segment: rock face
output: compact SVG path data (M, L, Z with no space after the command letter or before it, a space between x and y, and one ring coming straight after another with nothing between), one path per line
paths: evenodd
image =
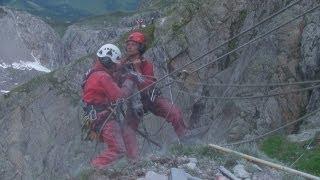
M93 155L95 150L100 150L95 148L95 143L80 142L80 135L79 106L78 107L80 84L74 82L80 82L92 59L88 58L74 64L69 65L62 71L57 71L37 78L11 92L6 96L1 96L0 115L0 128L2 132L0 136L1 144L0 158L1 160L0 166L2 171L0 179L61 179L59 178L67 179L75 175Z
M67 55L69 59L75 60L80 58L88 54L94 53L100 47L104 44L107 43L113 43L122 35L129 30L126 28L122 29L120 28L112 27L100 29L95 29L82 27L75 25L73 25L68 28L62 40L64 43L67 50Z
M214 87L205 84L235 84L256 83L254 84L298 81L308 79L318 73L317 62L318 58L317 43L317 33L318 19L311 17L316 15L309 14L307 19L299 19L271 34L265 38L234 53L221 58L219 62L214 63L207 67L189 76L184 85L176 84L174 88L174 95L178 94L179 89L184 91L176 101L184 109L186 122L192 127L209 126L204 138L212 142L233 141L262 134L300 117L308 102L308 92L298 93L272 97L236 100L213 100L199 96L229 97L240 96L259 96L272 93L284 92L302 87L297 86L285 87L262 87L256 88ZM175 9L175 13L159 20L156 26L156 37L161 37L161 42L149 51L161 51L166 53L159 54L148 53L156 59L169 61L168 70L171 71L207 52L238 33L247 29L286 5L284 2L274 1L255 1L236 0L232 1L208 1L206 5L196 4L181 6ZM211 61L229 51L270 30L274 27L291 19L314 5L317 1L310 1L306 3L296 5L283 13L243 36L212 52L186 68L187 71L191 72L207 62ZM282 132L292 132L295 127L289 127ZM177 74L172 77L178 80L182 80ZM204 85L198 85L193 82L204 82ZM265 7L262 11L261 6Z
M307 25L306 25L303 31L302 36L301 45L302 43L301 50L302 60L300 63L300 67L305 79L312 79L316 77L316 75L319 71L320 57L320 52L319 54L320 48L320 34L319 25L315 23L311 23Z
M22 12L9 9L4 7L0 7L0 26L1 24L0 36L0 89L10 90L18 84L23 83L39 74L39 72L47 72L57 68L64 64L68 64L69 62L64 55L65 54L63 46L58 36L50 26L38 18L27 13Z
M2 7L1 8L1 17L0 21L1 25L1 55L2 63L9 63L23 61L33 61L38 60L42 64L46 66L51 69L57 68L62 64L68 64L69 62L65 59L63 47L57 35L51 27L47 24L38 18L29 14L20 11L16 11Z
M320 48L320 41L319 26L320 22L319 18L320 12L317 11L307 16L307 24L303 31L301 45L301 50L302 58L300 64L301 73L305 79L311 80L315 79L319 79L319 68L320 56L319 52ZM319 88L313 90L311 94L309 102L307 106L307 112L318 110L320 107L319 100L320 90ZM319 116L319 112L317 114L311 117L304 121L301 127L301 131L308 129L317 129L320 125Z
M156 19L161 15L158 11L149 11L145 12L136 14L116 14L109 14L97 17L96 16L97 20L92 19L79 23L77 23L69 27L68 28L62 40L63 43L66 49L68 59L75 60L87 55L88 54L95 53L96 50L104 44L109 43L114 43L118 42L121 37L126 33L131 30L136 26L135 19L143 19L145 23L149 24L152 17ZM118 44L121 46L124 44Z
M93 53L102 45L106 43L113 43L118 42L120 38L127 32L135 27L135 20L141 18L145 20L145 23L150 23L152 18L158 18L161 14L157 11L148 11L141 13L134 14L130 13L119 13L109 14L81 21L69 26L62 39L56 33L49 25L38 18L25 12L18 11L3 7L0 7L0 23L1 27L0 34L1 45L0 48L0 90L4 91L9 91L18 85L23 83L44 72L48 72L62 66L67 64L72 61Z
M88 161L101 150L101 146L96 147L96 143L83 142L79 139L81 135L79 117L79 107L82 77L89 68L93 62L91 58L84 58L74 62L63 68L42 76L38 76L29 82L16 88L9 93L0 97L0 126L1 132L0 139L1 143L0 156L1 161L0 166L0 179L69 179L79 174L84 168L88 167ZM6 9L1 8L1 17L4 23L11 25L17 23L11 18L25 18L18 21L19 25L24 27L25 32L16 27L8 27L8 29L1 29L4 33L0 38L5 38L10 35L17 39L12 46L17 45L19 52L16 52L16 59L32 57L29 61L39 61L39 64L46 65L47 61L53 64L46 66L49 68L54 68L59 65L57 60L62 60L69 59L68 55L73 54L76 58L86 55L96 50L92 46L100 46L99 43L112 42L119 38L121 34L125 30L117 31L111 27L110 33L102 30L96 27L83 32L80 28L73 34L66 33L65 37L70 35L75 35L75 39L80 39L83 37L88 37L86 43L82 44L65 38L64 44L69 53L64 57L55 57L45 58L42 56L59 55L49 51L54 51L55 45L51 44L51 38L56 36L51 28L38 32L40 36L35 36L35 39L27 39L28 44L24 44L24 38L32 38L33 29L20 21L26 21L27 18L40 28L44 25L46 27L45 23L38 25L35 18L27 14ZM11 79L10 75L16 73L19 77L24 75L24 71L14 69L12 66L7 67L11 61L7 60L0 64L5 71L0 73L2 77ZM67 43L78 43L78 46L67 49ZM19 78L20 81L28 81L28 76ZM115 36L105 36L113 32L120 33ZM17 32L10 32L10 28L13 28ZM86 48L92 48L83 52L81 50ZM43 32L46 39L41 39ZM38 44L34 43L36 38L38 38ZM136 16L131 16L131 21ZM53 37L49 36L52 31ZM106 38L101 39L100 35ZM50 47L54 49L45 49ZM123 29L127 30L128 26ZM27 49L30 47L35 49ZM6 52L6 48L2 51Z

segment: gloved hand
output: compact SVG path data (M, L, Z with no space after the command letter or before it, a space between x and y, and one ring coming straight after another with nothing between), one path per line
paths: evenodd
M155 98L160 96L161 94L161 92L159 88L155 87L153 88L148 90L147 93L148 98L153 102L154 102Z
M87 138L89 138L87 139L91 141L98 140L99 140L99 134L96 132L91 130L89 133Z
M126 78L127 78L137 83L143 83L145 81L141 74L133 71L129 71L131 72L127 73Z

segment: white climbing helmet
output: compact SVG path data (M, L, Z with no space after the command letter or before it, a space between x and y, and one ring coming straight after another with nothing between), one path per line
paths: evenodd
M112 44L106 44L102 46L97 52L97 56L101 58L108 57L110 58L112 62L116 63L120 63L121 56L121 52L119 48L116 46Z

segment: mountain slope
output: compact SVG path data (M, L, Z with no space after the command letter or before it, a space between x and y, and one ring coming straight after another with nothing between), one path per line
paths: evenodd
M151 24L151 18L158 19L161 15L160 11L154 10L155 11L149 10L151 11L145 11L133 13L119 12L111 13L103 15L91 17L77 22L72 25L68 27L62 39L62 41L66 49L68 58L72 60L75 60L88 54L95 53L95 51L105 43L116 43L126 33L130 31L136 27L136 19L140 18L144 20L147 25ZM119 44L121 49L123 48L123 44Z
M62 22L75 21L81 18L96 15L103 14L107 12L122 11L135 11L139 4L139 0L125 0L121 1L109 0L94 0L90 1L84 0L58 0L54 1L36 0L21 1L10 0L0 2L0 5L19 9L20 10L28 11L30 13L41 17L46 19L50 22L55 21Z
M93 62L93 58L87 57L75 61L70 64L52 72L35 78L28 82L15 88L11 91L0 97L0 129L4 130L0 137L1 144L0 155L1 162L0 169L5 173L0 173L0 179L20 178L25 179L67 179L71 177L76 177L84 168L88 166L88 161L102 148L102 144L96 148L94 143L80 141L80 130L79 113L80 107L80 86L83 75L89 68ZM88 42L95 42L104 43L107 41L118 41L121 36L120 28L128 29L127 24L133 21L134 16L127 17L118 24L110 24L107 26L119 26L118 31L114 30L118 35L110 38L107 34L104 26L96 27L91 27L85 23L74 25L80 28L74 32L73 37L81 39L81 34L88 38ZM83 47L88 48L95 53L95 47L101 44L89 44L87 42L83 44L77 43L78 47ZM75 56L86 56L90 52L84 51L79 51L79 54L72 54ZM105 39L100 38L88 33L86 32L101 32L97 35L102 35ZM73 48L69 48L68 51L72 52ZM73 41L65 41L67 42L74 43Z
M14 87L29 80L39 74L48 72L61 66L70 62L67 58L66 59L64 48L58 36L51 27L40 19L27 13L10 9L11 8L0 7L0 26L1 24L0 36L0 90L10 90Z
M86 58L68 66L63 69L48 74L44 76L38 77L26 84L17 88L4 97L1 97L0 114L0 129L4 130L0 136L2 148L0 152L1 164L1 169L6 171L0 175L1 179L9 179L13 177L27 179L37 179L68 178L77 174L82 164L86 162L92 157L95 150L95 143L85 143L80 141L80 123L78 119L79 86L77 82L81 81L82 74L86 72L91 60L90 58ZM83 148L84 144L87 148Z
M308 24L318 24L320 20L316 18L320 10L316 10L312 13L308 14L306 19L299 19L261 40L223 58L218 62L211 65L188 77L185 84L178 83L173 86L174 97L179 91L183 90L176 102L184 109L186 119L191 127L209 127L203 139L211 142L222 143L226 141L235 141L260 135L284 124L299 118L304 112L309 100L308 92L291 94L266 98L223 100L216 100L200 96L226 97L245 96L259 96L269 93L284 92L302 87L297 86L289 87L241 88L237 87L213 87L205 84L220 84L271 83L303 80L306 72L300 70L301 66L307 59L301 57L300 51L304 52L306 49L300 47L301 39ZM156 26L155 35L160 40L156 46L147 53L159 61L157 70L163 68L163 63L168 62L169 72L207 52L238 33L247 29L286 5L286 2L244 1L233 0L225 2L211 1L205 1L206 5L191 1L183 6L177 6L168 11L168 16L160 19ZM297 5L245 35L225 45L184 69L190 72L239 46L276 26L289 20L311 7L316 5L317 1L308 1L308 3ZM293 133L294 125L281 132ZM173 79L184 81L177 74ZM302 43L302 47L309 46ZM262 11L261 6L266 7Z

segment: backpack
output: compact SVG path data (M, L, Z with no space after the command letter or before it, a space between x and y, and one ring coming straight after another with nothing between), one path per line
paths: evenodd
M81 125L81 140L92 140L94 139L90 138L90 135L93 131L93 124L94 122L97 118L97 111L93 106L86 103L82 100L79 116L80 121ZM91 74L92 74L99 71L105 71L102 69L96 68L98 69L91 69L85 73L85 74L83 77L81 87L83 92L86 83Z

